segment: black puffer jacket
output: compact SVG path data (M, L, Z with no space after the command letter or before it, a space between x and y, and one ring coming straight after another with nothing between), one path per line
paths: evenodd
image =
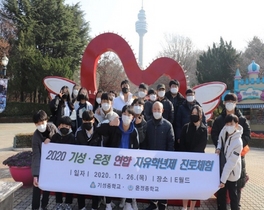
M175 140L174 136L174 132L172 126L172 124L167 120L163 118L162 117L159 121L153 118L147 122L147 128L145 141L143 143L143 148L149 150L153 150L170 151L174 151L174 140Z
M223 109L222 113L216 118L214 122L212 127L211 134L212 140L216 148L217 145L218 137L220 133L220 132L225 125L226 109ZM244 147L248 144L251 138L250 135L251 131L248 123L246 119L242 114L239 109L235 108L235 114L239 119L239 123L243 128L243 132L242 136L243 146Z

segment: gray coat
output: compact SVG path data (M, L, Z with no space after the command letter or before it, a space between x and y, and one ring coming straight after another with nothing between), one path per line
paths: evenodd
M40 168L41 152L41 147L43 142L45 141L46 137L43 136L41 132L36 129L33 135L32 140L32 149L33 153L32 162L31 168L33 177L38 177L39 175ZM45 133L44 131L44 135L47 135L49 139L51 139L53 135L57 132L57 130L56 126L52 123L47 123L47 127Z

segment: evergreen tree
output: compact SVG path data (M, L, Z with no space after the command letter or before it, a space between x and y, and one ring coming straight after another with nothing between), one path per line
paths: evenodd
M46 92L43 88L42 80L45 76L52 75L60 76L72 79L73 73L80 68L80 62L84 49L87 45L89 40L89 23L84 21L84 13L80 9L79 3L72 5L68 5L64 4L64 0L4 0L1 15L13 23L17 30L17 36L14 41L10 55L10 63L9 70L13 77L11 84L11 89L16 92L20 91L20 102L30 98L34 101L45 98Z
M235 50L232 46L231 40L229 43L225 42L224 41L222 37L220 39L220 44L218 45L214 43L212 48L209 47L207 52L205 52L201 55L199 56L199 60L197 60L197 72L198 82L201 83L215 81L220 81L226 83L228 89L232 90L233 88L233 81L235 73L236 66L240 55L240 53L237 53L236 48Z

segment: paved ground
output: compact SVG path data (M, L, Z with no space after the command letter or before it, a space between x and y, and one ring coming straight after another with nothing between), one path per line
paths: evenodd
M241 210L264 210L264 149L252 148L251 147L251 151L247 154L246 160L247 166L247 171L250 178L246 186L243 190L242 195L242 206ZM13 145L13 138L15 134L20 133L28 133L33 132L35 128L33 124L27 123L20 123L16 124L0 124L0 181L14 181L10 175L8 167L1 164L4 159L11 155L16 153L18 151L13 151L12 147ZM21 187L15 194L14 200L15 200L14 206L14 210L31 210L32 187ZM212 210L216 209L216 200L213 195L211 198L205 201L201 201L201 206L196 210ZM54 209L55 201L55 197L51 195L50 199L50 203L47 209ZM214 148L212 146L208 145L205 152L214 152ZM139 210L145 209L147 205L143 203L138 203ZM169 206L168 209L171 210L180 210L182 207ZM77 201L78 200L74 199L73 204L73 209L76 210L78 209L77 205ZM87 209L91 209L91 201L87 199ZM104 205L101 205L100 209L104 209ZM118 201L114 201L114 203L118 204ZM117 209L117 207L113 209Z

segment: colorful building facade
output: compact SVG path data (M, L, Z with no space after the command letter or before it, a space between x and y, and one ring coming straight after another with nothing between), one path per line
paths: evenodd
M248 67L248 78L243 79L238 68L236 71L236 74L234 78L234 91L237 95L238 99L237 107L242 110L243 113L246 117L250 123L252 131L257 131L264 132L264 77L260 78L260 66L253 60L251 64Z

